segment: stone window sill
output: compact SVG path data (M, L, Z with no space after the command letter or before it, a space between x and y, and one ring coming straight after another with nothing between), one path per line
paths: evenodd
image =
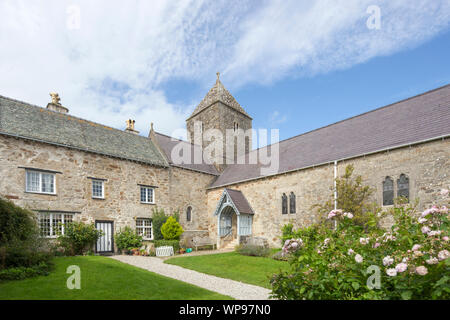
M53 196L57 196L57 194L55 193L51 193L37 192L25 191L25 193L32 194L46 195Z

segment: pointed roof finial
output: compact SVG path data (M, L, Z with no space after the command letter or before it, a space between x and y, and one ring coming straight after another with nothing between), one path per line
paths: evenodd
M216 72L217 77L217 81L220 81L220 78L219 80L220 76L220 72Z
M154 131L153 124L153 122L151 122L151 131Z

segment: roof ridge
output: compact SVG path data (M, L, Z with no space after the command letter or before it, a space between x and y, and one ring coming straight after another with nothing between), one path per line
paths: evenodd
M230 92L222 83L218 77L215 83L209 90L200 102L196 107L192 113L187 119L188 120L194 116L198 114L217 102L221 102L234 110L239 112L248 117L251 118L249 114L245 110L239 103L236 99ZM223 100L223 94L230 97L231 103Z
M135 136L147 139L149 139L148 137L133 133L129 132L103 124L90 120L85 119L71 114L65 114L55 111L30 103L1 95L0 94L0 98L3 98L7 100L20 103L30 107L34 107L47 111L51 112L51 114L58 115L63 115L69 118L74 118L69 120L82 120L87 122L88 123L103 127L109 129L115 130L126 134L131 134Z
M432 93L450 86L450 84L447 84L440 87L430 90L421 93L386 105L352 116L323 126L312 130L307 131L291 137L278 141L278 142L254 149L245 154L247 155L252 152L271 146L277 143L280 144L287 141L313 132L318 131L349 120L360 117L367 114L387 108L392 107L397 104L401 103Z

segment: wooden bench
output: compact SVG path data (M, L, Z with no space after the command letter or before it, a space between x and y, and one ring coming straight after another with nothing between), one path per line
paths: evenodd
M193 245L194 246L196 251L198 250L198 247L208 246L212 245L215 250L217 246L216 241L209 238L205 238L197 237L197 236L192 239Z

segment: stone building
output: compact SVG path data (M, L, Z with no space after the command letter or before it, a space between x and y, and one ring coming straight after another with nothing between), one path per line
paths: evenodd
M417 198L422 209L436 201L440 190L450 186L450 85L323 127L257 150L251 150L252 135L241 136L228 134L252 129L252 119L224 87L218 77L216 83L187 120L189 142L178 140L154 131L153 124L147 137L139 135L130 119L123 131L72 116L67 107L62 106L57 95L52 93L52 102L45 108L0 96L0 195L36 212L43 236L54 237L66 222L74 220L93 222L105 233L96 246L96 252L114 252L113 234L125 226L133 227L148 240L153 238L152 219L153 210L157 207L170 214L178 210L187 240L195 235L215 239L220 247L236 245L245 236L265 237L271 246L279 246L280 228L290 221L297 226L308 225L317 219L310 206L328 199L335 178L349 163L355 167L355 173L363 176L365 183L375 188L374 201L385 208L391 206L395 196L403 195L412 200ZM249 159L263 151L272 154L279 149L276 172L267 175L262 169L268 164L260 161L249 163ZM214 134L221 133L223 146L233 145L234 154L221 153L209 148L214 139L202 139L211 129ZM244 153L237 156L236 141L243 137ZM196 140L196 125L200 131L200 140ZM207 150L211 157L206 159Z

